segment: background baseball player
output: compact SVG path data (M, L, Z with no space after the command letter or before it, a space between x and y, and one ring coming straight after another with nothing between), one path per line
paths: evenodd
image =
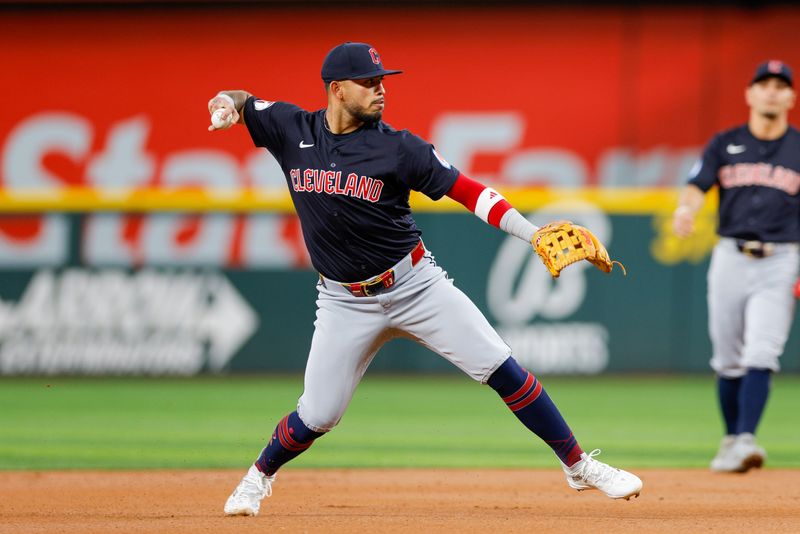
M676 234L685 237L693 231L695 215L702 206L705 192L715 185L719 186L719 211L718 232L720 239L713 252L708 274L708 296L709 330L713 348L711 366L718 376L718 395L726 433L711 466L714 471L743 472L762 465L766 458L765 450L757 445L754 436L769 394L771 373L779 371L779 359L790 331L794 311L793 284L798 275L800 230L800 134L788 124L788 112L796 103L791 69L782 62L773 60L759 65L744 95L751 111L747 124L717 134L707 146L700 162L695 166L674 215L673 224Z
M223 91L208 102L214 121L208 130L225 129L232 123L245 123L255 144L270 151L284 171L312 262L319 275L315 328L304 377L304 391L295 410L281 419L265 447L224 506L227 515L257 515L262 497L269 494L278 468L304 451L339 422L372 358L385 342L397 336L410 337L444 357L474 379L495 389L519 420L554 450L573 489L599 489L612 498L629 498L640 493L642 482L635 476L593 459L598 449L586 455L537 378L517 364L507 346L476 307L447 277L423 244L408 203L410 190L420 191L435 200L447 195L463 204L483 220L530 243L537 230L497 192L466 177L444 160L429 143L405 130L396 131L381 120L386 94L383 78L402 71L384 69L378 51L368 44L347 42L330 50L321 68L328 101L327 108L310 113L288 103L260 100L243 91Z

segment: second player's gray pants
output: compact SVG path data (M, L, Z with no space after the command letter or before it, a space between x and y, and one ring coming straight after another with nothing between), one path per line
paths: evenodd
M762 258L752 258L739 251L733 238L721 238L713 252L708 273L708 292L709 330L713 348L711 366L718 375L728 378L742 377L749 368L769 369L776 372L780 369L779 361L789 334L795 310L795 298L792 291L800 266L799 246L795 243L775 244L776 250L773 255Z

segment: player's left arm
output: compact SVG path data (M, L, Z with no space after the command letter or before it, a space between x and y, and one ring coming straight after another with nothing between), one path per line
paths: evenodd
M534 234L538 228L521 215L499 192L467 177L438 154L433 146L421 138L406 131L400 132L398 175L411 189L422 192L432 199L437 200L445 195L460 203L484 221L529 243L534 239Z
M604 246L588 229L567 221L557 221L538 228L524 217L497 191L465 176L440 156L432 146L417 136L401 132L398 174L410 188L422 192L434 200L446 195L463 205L484 221L532 245L534 249L554 277L558 277L561 269L584 258L605 272L610 272L613 265Z
M557 221L538 228L524 217L497 191L459 173L453 185L446 195L460 203L486 222L531 244L553 277L559 277L561 269L581 260L586 260L604 272L611 272L614 264L619 264L625 273L624 266L617 261L611 260L605 247L590 230L569 221Z
M521 239L530 244L538 227L534 225L523 216L497 191L463 175L459 174L451 188L446 195L464 206L485 222Z

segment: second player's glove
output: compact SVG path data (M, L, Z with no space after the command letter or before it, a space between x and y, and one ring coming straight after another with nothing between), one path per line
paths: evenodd
M619 261L611 260L605 247L592 232L585 228L568 221L556 221L539 228L535 233L532 240L533 247L553 277L556 278L560 275L560 271L569 265L582 260L587 260L602 271L607 273L611 272L614 264L619 264L625 274L625 268Z

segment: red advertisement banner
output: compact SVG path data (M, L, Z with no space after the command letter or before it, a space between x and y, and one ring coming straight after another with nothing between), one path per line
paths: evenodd
M0 85L5 104L0 129L0 213L52 209L124 211L126 204L154 205L142 192L163 192L156 209L232 207L287 207L266 194L285 196L286 182L273 158L252 145L244 128L209 133L206 101L221 89L245 89L267 100L287 100L312 110L326 105L319 72L323 57L332 46L347 40L370 42L379 50L385 65L406 72L386 79L387 105L384 119L398 129L407 128L433 142L441 155L467 175L509 190L532 187L654 190L681 185L703 144L717 130L746 120L743 92L758 62L777 57L800 69L800 49L795 42L800 10L789 8L742 10L731 8L374 8L236 8L196 9L23 10L2 12L0 42L4 67ZM129 217L112 214L89 219L84 231L88 258L112 255L131 265L157 257L181 262L184 255L163 252L168 244L144 244L154 228L168 228L174 247L187 246L189 262L206 262L209 253L224 265L249 265L246 242L256 235L285 249L285 264L302 264L296 226L281 219L252 219L226 215ZM13 261L60 262L53 247L67 237L56 214L48 218L7 216L0 221L0 250L10 243ZM211 235L219 242L215 252L204 251L192 240Z
M681 172L714 130L746 119L742 93L757 62L774 56L800 67L800 50L793 39L800 22L800 10L786 8L756 11L729 9L517 9L262 9L20 11L4 13L0 24L4 69L1 90L7 100L0 123L1 187L12 189L81 185L95 187L183 186L194 184L220 189L283 184L282 180L252 146L244 129L209 134L206 101L220 89L244 88L267 100L288 100L312 110L325 105L319 67L328 48L347 39L374 43L388 66L405 69L405 74L388 79L386 120L398 128L408 128L434 142L442 155L466 173L508 184L578 186L670 186L682 179Z

